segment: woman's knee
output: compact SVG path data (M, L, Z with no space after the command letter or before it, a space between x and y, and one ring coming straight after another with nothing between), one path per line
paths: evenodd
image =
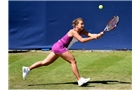
M75 59L74 60L70 60L71 65L72 64L76 64L77 62Z

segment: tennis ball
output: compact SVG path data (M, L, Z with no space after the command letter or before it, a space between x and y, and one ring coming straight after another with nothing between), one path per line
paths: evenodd
M99 9L103 9L103 5L99 5Z

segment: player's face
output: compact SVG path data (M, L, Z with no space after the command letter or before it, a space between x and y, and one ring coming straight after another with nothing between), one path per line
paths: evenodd
M79 20L79 22L77 26L77 27L79 30L83 30L84 28L84 22L81 20Z

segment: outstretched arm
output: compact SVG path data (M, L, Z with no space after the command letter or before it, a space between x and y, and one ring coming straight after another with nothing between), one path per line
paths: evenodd
M88 37L95 37L95 39L99 39L100 37L104 35L104 32L100 32L99 34L94 34L90 33L85 30L83 30L82 33L83 34Z
M74 30L70 30L68 33L69 36L71 36L75 37L78 41L83 42L81 43L87 42L96 38L93 36L88 37L84 38L76 31Z

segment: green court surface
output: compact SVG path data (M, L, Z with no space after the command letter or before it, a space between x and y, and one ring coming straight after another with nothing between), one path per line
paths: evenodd
M36 52L27 52L9 53L8 68L9 75L8 80L8 84L9 90L22 89L27 90L34 89L38 90L37 89L41 90L42 89L49 90L53 89L54 90L58 89L59 90L94 90L92 89L99 90L121 90L119 89L126 90L132 90L132 51L81 51L71 51L71 52L75 57L79 70L81 76L86 78L90 77L92 79L85 86L81 87L80 88L77 84L77 80L72 72L70 64L61 58L58 58L55 62L48 66L45 66L32 70L27 77L27 80L23 80L22 75L22 66L29 66L36 62L37 61L42 60L49 54L49 50L48 52L43 51L39 52L35 51Z

